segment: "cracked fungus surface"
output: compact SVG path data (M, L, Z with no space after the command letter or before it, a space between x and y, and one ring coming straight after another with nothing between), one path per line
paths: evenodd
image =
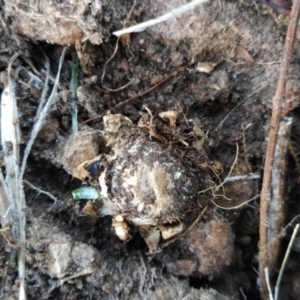
M121 115L109 115L104 117L104 130L100 133L108 149L107 153L103 153L96 157L78 164L73 173L83 181L88 175L90 182L99 183L101 191L101 204L97 211L99 216L110 215L114 217L113 225L118 236L123 240L127 240L130 236L130 225L138 226L149 247L154 251L158 246L161 234L163 239L171 238L186 229L197 217L203 207L205 196L200 196L198 192L208 187L211 179L209 165L205 152L192 147L192 140L197 140L194 125L176 125L167 120L144 118L142 125L133 125L130 120ZM176 137L170 142L171 132L176 132Z
M195 210L199 210L199 204L197 201L197 193L205 180L202 174L202 178L193 166L192 161L183 162L189 160L191 156L184 157L186 150L177 151L167 143L163 143L152 138L148 133L142 130L125 119L123 119L117 131L113 133L115 126L111 125L110 121L106 118L105 134L109 147L111 147L111 151L106 157L107 165L104 171L99 178L102 196L112 202L114 207L114 213L118 214L127 215L134 224L141 225L156 225L159 223L171 223L177 221L187 213ZM114 120L113 115L108 118Z

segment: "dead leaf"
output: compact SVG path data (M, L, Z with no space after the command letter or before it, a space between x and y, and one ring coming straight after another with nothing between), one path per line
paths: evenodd
M246 63L250 65L254 65L255 61L254 60L247 50L241 47L237 47L237 53L239 57L243 59Z
M155 85L163 80L165 78L161 75L154 75L151 79L151 86Z

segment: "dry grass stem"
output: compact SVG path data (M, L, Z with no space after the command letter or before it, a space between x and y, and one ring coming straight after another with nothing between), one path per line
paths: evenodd
M8 188L3 175L2 171L0 171L0 205L1 223L2 227L12 226L13 224L13 214L15 210L14 208L14 204L12 196L9 189Z
M24 180L22 181L32 189L36 190L38 193L39 194L43 194L47 196L53 200L55 205L56 202L57 204L58 199L50 193L46 191L42 190L35 186L33 184L26 180Z
M292 123L292 117L285 117L281 123L280 121L280 126L278 132L277 144L276 144L274 156L273 168L271 184L271 200L269 204L268 213L268 244L272 243L272 245L268 247L268 267L271 272L275 266L277 262L281 244L281 240L279 236L284 227L284 205L286 186L286 174L287 172L286 159L289 147L289 139Z
M56 102L57 98L57 90L59 82L61 69L63 64L66 48L64 48L60 58L57 75L56 76L54 84L52 91L46 102L42 97L37 113L36 120L36 121L33 128L31 132L30 138L27 144L25 149L21 167L20 177L21 181L23 178L27 162L28 157L30 153L32 146L38 133L44 124L47 115L52 105ZM48 73L47 71L46 79L49 78L49 69L47 69ZM44 95L44 89L42 95L43 97ZM44 87L45 90L48 87ZM47 67L47 62L46 65Z
M298 232L300 223L299 225L298 223L295 227L291 238L282 263L280 270L275 287L275 295L274 300L278 300L279 298L279 291L280 285L282 278L283 272L285 268L290 252L294 241Z
M244 202L238 205L231 207L227 207L221 206L217 204L211 199L210 201L217 207L224 210L235 210L240 208L246 205L250 206L249 203L250 202L260 197L260 195L256 195L258 196L255 196ZM253 207L252 205L251 207Z
M262 86L253 92L240 102L239 103L239 104L234 107L226 116L219 124L216 128L215 131L217 132L222 126L232 113L240 106L244 103L250 98L266 87L267 87L268 83L263 85Z
M46 62L46 67L48 70L39 108L38 107L36 122L33 127L29 141L25 149L24 155L21 163L19 150L20 144L20 131L18 119L18 112L15 91L16 90L15 81L11 77L12 65L18 54L14 55L10 61L8 68L8 84L3 91L1 99L1 139L4 152L4 161L6 169L6 174L5 183L2 173L0 179L2 187L1 191L4 196L1 197L2 202L1 207L1 217L3 222L2 227L5 223L5 218L13 218L14 222L12 226L12 235L17 242L19 249L25 249L26 233L25 234L26 220L26 204L23 186L23 178L28 157L35 139L44 122L50 107L55 101L57 97L57 89L61 67L63 63L65 48L60 59L59 69L52 92L46 102L47 89L49 78L49 63ZM19 299L22 300L26 299L25 278L26 274L25 269L26 251L19 251L18 261L19 287Z
M236 165L239 153L239 148L238 144L236 144L236 148L237 148L236 152L235 159L231 167L229 172L226 177L222 182L221 181L216 173L214 172L217 177L219 180L219 182L221 182L218 186L214 185L206 189L199 192L198 193L198 194L202 194L206 192L211 190L214 197L214 198L221 197L222 197L228 200L232 200L228 198L227 198L225 194L225 193L222 195L216 195L215 192L219 190L221 188L223 189L224 184L226 183L232 172L235 165ZM224 193L224 190L223 191Z
M115 49L113 53L109 59L106 62L103 68L103 70L101 78L101 84L103 88L111 92L117 92L121 90L126 88L127 87L132 83L132 79L126 84L116 89L112 89L105 86L103 82L104 82L104 80L106 72L106 67L108 64L114 57L115 56L118 49L118 46L120 37L117 38Z
M72 130L73 134L78 134L78 107L76 101L76 96L78 85L78 57L76 56L73 57L72 69L71 88L72 86L71 108L72 106Z
M19 172L18 168L19 164L19 153L20 133L19 126L17 122L18 118L18 114L16 105L15 86L15 81L11 77L11 69L14 61L18 56L16 53L11 59L8 68L8 85L3 89L1 100L1 138L4 154L4 162L6 169L6 173L11 175L5 177L7 188L3 188L2 192L8 192L1 200L6 200L10 201L10 205L4 213L9 219L12 219L16 212L17 202L16 204L18 185L18 180ZM4 208L7 205L3 203ZM6 227L3 223L2 227ZM17 232L15 237L17 237Z
M9 81L2 94L1 111L1 137L4 154L4 161L7 175L5 179L9 192L12 196L13 202L11 212L15 217L15 222L12 227L12 232L13 236L18 242L20 248L25 248L25 230L26 218L24 209L25 207L25 198L23 189L21 187L22 185L20 181L20 171L19 167L20 161L19 147L20 143L20 131L18 119L18 113L15 92L15 80L12 80L11 76L12 64L19 54L15 54L11 59L8 66L8 75ZM25 254L23 251L19 251L18 262L18 269L20 285L19 288L19 299L21 300L26 299L25 284Z
M28 260L32 259L31 258L31 257L28 251L24 248L19 245L12 244L9 239L4 232L10 230L10 228L9 227L5 227L7 228L0 229L0 233L3 237L9 246L12 248L20 250L24 252Z
M273 300L274 299L273 296L271 287L270 283L269 274L268 268L265 268L264 270L266 281L268 292L269 296L269 300Z
M47 297L48 298L53 291L54 290L59 287L63 285L66 282L73 279L83 276L87 276L93 273L93 270L88 268L82 271L69 276L61 279L56 283L54 283L50 289L47 292L45 296L43 299Z
M123 105L124 105L134 100L147 94L162 84L170 78L176 76L183 71L188 67L188 65L184 65L180 67L175 71L171 74L167 76L158 83L146 90L140 93L133 97L127 99L116 105L109 110L112 111Z
M117 31L113 32L113 34L119 37L124 34L128 34L134 32L140 32L151 26L164 22L181 14L189 10L193 9L200 4L201 4L207 1L208 0L195 0L182 6L172 10L172 11L165 14L154 19L149 20L133 26Z
M259 174L249 173L251 174L241 175L237 175L229 177L226 178L226 182L231 182L240 180L255 179L260 179L261 177L261 175Z

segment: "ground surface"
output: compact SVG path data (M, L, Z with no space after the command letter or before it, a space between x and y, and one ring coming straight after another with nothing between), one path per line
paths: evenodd
M44 53L50 58L52 76L56 73L62 46L69 45L60 80L58 101L51 110L46 124L37 139L30 156L25 178L35 186L54 195L58 200L54 205L50 198L26 186L27 213L27 293L29 299L144 299L247 299L258 299L257 268L259 206L255 199L250 207L234 210L224 210L212 205L210 214L218 214L218 223L208 217L200 221L195 230L199 231L173 243L149 260L145 243L137 232L129 242L123 243L115 235L111 225L111 217L95 218L81 211L84 203L72 200L71 192L83 184L67 173L62 164L66 142L72 134L71 123L71 80L72 58L77 54L81 66L78 75L79 130L103 130L102 116L117 104L146 90L173 74L168 80L150 92L112 111L123 114L136 123L145 111L144 104L155 114L168 110L175 110L194 120L202 130L208 134L207 145L209 160L217 164L220 178L226 177L237 155L237 143L239 147L238 159L232 175L257 174L254 179L234 181L225 185L226 194L230 201L218 198L217 205L233 207L259 194L271 103L275 90L278 68L286 31L287 18L252 2L212 1L167 22L149 28L143 32L131 34L119 41L116 55L108 62L118 42L111 32L161 15L186 2L181 0L163 1L138 1L133 7L133 1L109 1L94 1L89 5L84 1L63 1L60 5L41 1L38 7L29 1L21 4L16 1L6 5L1 0L0 75L0 89L7 85L7 67L10 57L17 51L21 54L15 63L33 72L30 61L40 73L40 78L44 81ZM21 72L17 88L23 147L28 139L41 91L34 77ZM16 299L18 290L18 274L15 249L0 236L1 299ZM281 299L299 299L299 263L297 259L298 243L286 268ZM288 183L287 220L298 214L300 208L296 201L299 191L296 183L297 173L292 162ZM288 83L289 95L297 95L299 82L299 39L295 46ZM203 239L208 245L193 252L187 243L195 247L204 234L216 240ZM197 63L216 64L210 73L197 72ZM217 243L218 238L231 241ZM225 261L219 257L230 255ZM213 267L205 269L205 262ZM83 125L90 117L95 119ZM199 259L198 251L205 254ZM198 258L198 266L193 265ZM120 88L130 82L129 86Z

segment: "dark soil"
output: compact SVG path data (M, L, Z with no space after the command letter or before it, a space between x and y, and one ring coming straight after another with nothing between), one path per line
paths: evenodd
M224 189L230 201L220 197L214 200L221 207L235 207L260 193L262 173L272 98L275 92L279 64L289 16L276 14L268 7L249 1L211 1L164 23L151 27L140 33L133 33L120 40L115 56L108 62L116 47L117 39L111 32L163 14L187 2L183 0L161 1L137 1L130 14L134 1L100 1L65 1L53 4L43 1L37 6L29 1L1 2L0 43L0 89L7 84L7 65L12 55L17 51L20 55L13 68L20 66L33 73L32 65L40 72L41 86L45 78L45 55L50 59L51 73L54 78L63 46L69 45L60 78L58 102L52 107L45 125L38 137L29 158L25 179L40 189L48 192L57 198L56 202L26 185L27 244L26 291L29 299L259 299L258 267L259 199L237 210L224 210L212 204L209 215L201 219L193 232L169 245L156 255L148 257L146 244L136 228L131 240L125 243L119 240L111 225L111 217L96 218L81 211L86 202L72 200L72 191L84 184L73 177L62 167L67 140L72 136L71 73L74 57L78 56L80 63L77 95L79 131L103 130L102 117L108 112L125 114L135 125L145 112L145 104L156 117L162 111L174 110L193 120L207 135L206 148L210 163L216 166L221 181L225 179L237 156L237 163L230 176L254 174L253 178L226 182ZM20 114L19 123L22 130L22 149L24 149L34 122L34 118L41 93L39 82L23 70L19 74L17 85L18 106ZM16 249L0 235L1 299L17 299L19 285ZM296 241L284 273L280 299L300 299L299 241ZM293 158L289 157L288 189L286 199L286 224L300 212L298 175ZM291 98L298 94L300 70L299 38L295 45L286 92ZM171 74L169 79L148 93L114 109L117 104L147 90ZM210 73L197 72L197 66L200 62L217 64ZM296 109L294 113L293 146L296 150L299 113ZM278 261L279 268L290 236L286 235L282 247L282 254ZM97 151L105 153L104 144ZM271 285L275 284L277 276L276 271ZM88 147L83 145L83 156ZM222 238L233 242L223 243ZM101 82L105 66L105 76ZM198 249L191 251L192 246Z

